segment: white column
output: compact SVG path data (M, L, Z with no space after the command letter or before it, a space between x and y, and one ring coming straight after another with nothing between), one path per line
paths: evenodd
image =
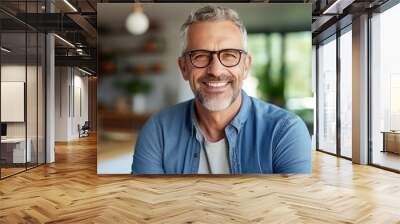
M316 123L317 119L316 120L317 115L316 100L317 95L316 82L316 74L317 76L316 65L317 61L316 54L317 49L315 45L312 45L312 91L314 99L314 104L313 117L314 123L313 128L312 143L312 149L315 150L316 150L316 134L317 128L315 127L319 124Z
M353 97L352 104L352 159L354 163L361 164L368 164L368 38L368 15L362 15L354 19L353 18L352 29L352 53L353 51L352 60L352 71L353 75L352 84L352 93Z
M47 114L46 121L46 146L47 144L46 153L46 163L51 163L55 161L55 148L54 144L55 126L55 69L54 71L55 65L55 57L54 50L55 46L54 41L54 34L47 34L46 39L47 50L46 55L47 64L46 71L46 86L47 84L46 93L46 116Z
M50 163L55 162L55 147L54 143L55 127L55 43L53 34L50 33L46 35L46 97L46 163ZM54 7L51 1L47 1L46 4L47 12L54 12Z

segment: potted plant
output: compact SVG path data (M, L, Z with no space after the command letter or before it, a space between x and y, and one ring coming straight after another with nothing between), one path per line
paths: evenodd
M147 94L151 89L151 84L147 81L140 79L130 79L132 80L124 81L119 81L117 82L117 86L123 88L128 95L132 98L131 102L132 102L131 106L132 106L131 110L136 113L142 113L146 112L147 108L146 107L146 102Z

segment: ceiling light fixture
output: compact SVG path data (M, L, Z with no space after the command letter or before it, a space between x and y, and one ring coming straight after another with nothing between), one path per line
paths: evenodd
M66 44L73 48L75 48L75 45L74 45L70 42L60 36L56 34L53 35L62 41Z
M88 54L86 52L85 53L83 49L79 48L77 48L76 51L78 55L84 56L88 56Z
M78 12L78 10L67 0L63 0L65 4L67 4L74 12Z
M140 35L144 33L148 30L149 26L149 21L148 17L144 14L143 9L138 3L135 3L132 9L132 11L128 16L126 20L126 27L128 31L134 35Z
M354 2L356 0L337 0L331 4L327 9L326 8L322 14L326 15L331 14L342 14L344 9Z
M10 53L12 51L4 47L1 47L1 49L0 47L1 51L3 51L7 53Z
M84 73L90 76L93 75L93 74L79 67L77 67L78 69L79 70Z

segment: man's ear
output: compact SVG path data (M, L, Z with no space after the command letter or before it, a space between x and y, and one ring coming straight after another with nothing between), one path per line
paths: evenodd
M247 54L245 58L244 67L244 75L245 75L244 79L246 79L248 76L250 72L252 64L252 58L250 54Z
M185 58L183 57L179 57L178 60L178 64L181 72L184 79L184 80L188 81L190 76L189 77L189 72L187 68Z

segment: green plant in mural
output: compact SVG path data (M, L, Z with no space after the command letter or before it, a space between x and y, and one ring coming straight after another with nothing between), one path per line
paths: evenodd
M150 91L152 86L151 85L150 83L144 80L138 79L130 79L132 80L124 81L117 81L115 84L116 87L121 88L130 95L134 95L144 93L144 94L149 92Z
M249 34L249 51L253 58L252 75L257 81L257 97L265 101L287 109L299 115L306 123L311 133L313 129L313 107L306 103L312 98L311 83L311 32L296 32L290 33Z
M285 87L286 71L286 67L284 57L285 49L284 35L281 35L280 47L277 51L273 52L272 47L273 41L276 45L276 38L274 39L269 35L266 39L266 49L265 49L268 59L266 63L262 65L255 69L254 74L258 81L258 85L257 87L260 98L268 102L270 102L281 107L285 107L286 103L284 93Z

